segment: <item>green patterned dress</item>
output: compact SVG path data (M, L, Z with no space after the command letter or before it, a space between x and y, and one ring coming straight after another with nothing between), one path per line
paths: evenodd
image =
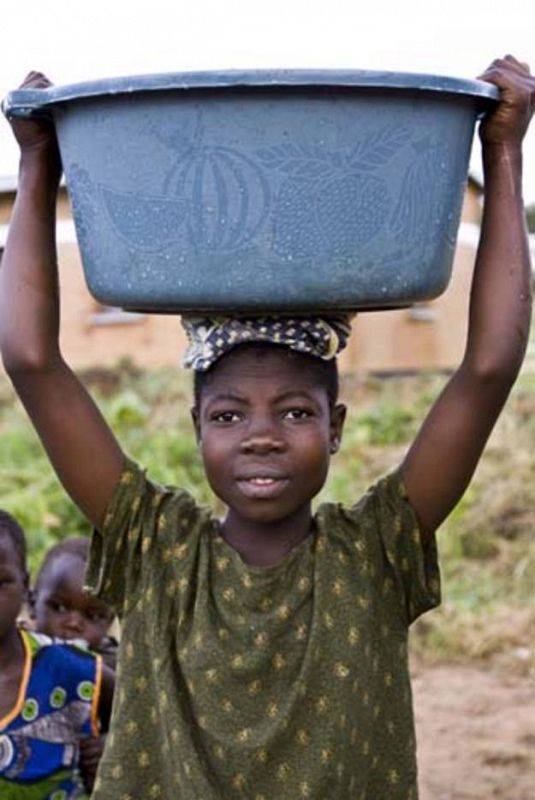
M423 545L414 513L397 471L381 480L352 508L323 503L315 514L313 532L282 564L272 568L248 567L220 536L217 520L183 491L151 483L134 463L128 462L112 499L102 532L94 534L88 576L90 588L121 611L122 627L117 690L108 745L98 773L93 800L232 800L242 798L253 800L417 800L414 724L407 654L408 627L417 616L438 604L440 591L435 542Z

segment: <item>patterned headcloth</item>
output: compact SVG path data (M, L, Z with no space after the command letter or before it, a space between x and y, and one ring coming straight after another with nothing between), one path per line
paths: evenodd
M263 342L284 345L296 351L329 360L335 357L345 346L351 330L351 320L354 315L349 313L320 316L269 316L240 318L236 317L205 317L182 315L182 324L188 337L188 345L184 358L184 366L197 371L206 371L225 353L240 344L255 342Z

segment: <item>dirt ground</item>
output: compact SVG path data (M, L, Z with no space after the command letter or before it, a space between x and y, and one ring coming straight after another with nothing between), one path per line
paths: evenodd
M417 732L420 781L420 800L535 800L535 680L525 676L515 676L503 671L461 666L418 667L412 672Z

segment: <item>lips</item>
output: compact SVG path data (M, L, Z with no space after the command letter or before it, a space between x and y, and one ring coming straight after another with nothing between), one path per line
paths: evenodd
M278 470L270 470L264 468L261 470L242 473L237 477L236 482L241 492L249 498L256 499L270 499L276 497L283 492L289 483L289 479L287 475Z

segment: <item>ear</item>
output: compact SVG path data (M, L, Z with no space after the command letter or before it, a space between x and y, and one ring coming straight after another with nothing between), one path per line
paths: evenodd
M347 409L344 404L336 404L331 412L330 423L330 450L331 454L335 454L338 450L340 446Z
M196 441L199 446L201 442L200 420L197 407L194 406L190 408L190 413L195 433Z

